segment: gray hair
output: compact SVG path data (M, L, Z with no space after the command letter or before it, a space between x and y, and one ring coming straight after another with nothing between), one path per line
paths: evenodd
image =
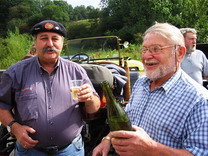
M197 34L197 31L193 28L181 28L180 30L184 37L185 37L186 34L189 33Z
M168 23L157 23L155 24L145 31L144 35L144 39L148 34L157 34L161 36L165 39L166 39L174 44L179 45L185 46L184 39L183 35L182 34L178 28Z

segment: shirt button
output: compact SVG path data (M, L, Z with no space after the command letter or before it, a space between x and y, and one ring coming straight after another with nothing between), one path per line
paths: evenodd
M53 122L51 121L48 123L51 125L53 125Z
M47 108L51 109L53 107L51 105Z

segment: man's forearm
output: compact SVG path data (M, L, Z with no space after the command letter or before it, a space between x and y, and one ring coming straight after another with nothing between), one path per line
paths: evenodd
M92 100L85 102L85 109L86 113L90 113L88 114L94 113L98 111L100 107L100 99L97 95L93 94L92 99Z
M3 125L7 126L10 122L14 120L14 118L10 110L8 110L0 109L0 115L1 113L0 117L0 121Z

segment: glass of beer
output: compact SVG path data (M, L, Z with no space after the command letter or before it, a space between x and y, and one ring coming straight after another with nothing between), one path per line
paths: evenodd
M72 97L74 100L78 100L77 93L80 91L82 83L82 80L71 80L71 86L70 90L72 95Z

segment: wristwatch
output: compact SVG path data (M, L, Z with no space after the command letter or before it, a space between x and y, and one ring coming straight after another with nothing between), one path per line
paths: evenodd
M10 122L7 126L7 130L11 133L11 128L13 124L17 122L18 121L14 120Z

